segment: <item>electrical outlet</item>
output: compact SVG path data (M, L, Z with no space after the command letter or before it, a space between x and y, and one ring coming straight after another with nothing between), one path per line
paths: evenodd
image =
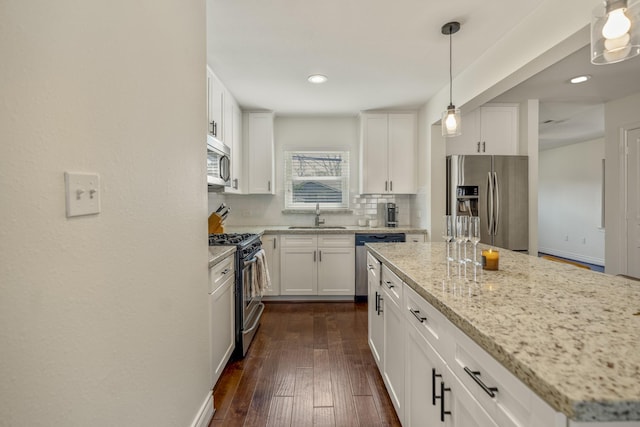
M98 174L92 173L77 173L65 172L64 176L65 180L66 204L66 216L71 217L96 214L100 213L100 178Z

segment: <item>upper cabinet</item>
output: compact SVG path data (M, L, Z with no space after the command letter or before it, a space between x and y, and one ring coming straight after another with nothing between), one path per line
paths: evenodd
M230 112L231 116L231 143L227 142L231 149L231 187L225 187L225 192L243 194L246 190L246 180L243 176L243 149L242 126L242 111L234 99Z
M224 97L225 88L217 77L207 65L207 106L208 128L208 133L219 140L224 141L223 117L224 115Z
M362 113L360 117L361 121L360 180L360 194L416 194L417 186L416 162L417 158L417 113Z
M247 130L248 140L245 145L247 152L247 156L248 194L275 194L274 139L274 114L271 112L249 112L247 115Z
M462 116L462 134L457 137L446 138L446 155L460 154L467 155L518 155L518 141L519 133L518 129L519 115L519 109L517 104L503 104L495 105L487 104Z

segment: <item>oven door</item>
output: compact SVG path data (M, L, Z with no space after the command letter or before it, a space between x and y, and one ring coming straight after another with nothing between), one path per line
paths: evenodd
M255 279L257 258L255 256L243 262L242 277L242 284L243 288L242 293L242 329L243 355L245 354L259 325L260 318L264 310L264 306L259 295L252 296L252 284Z

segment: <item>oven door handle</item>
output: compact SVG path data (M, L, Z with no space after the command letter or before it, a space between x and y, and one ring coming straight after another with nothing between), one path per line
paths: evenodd
M260 302L257 309L259 310L259 312L256 316L256 318L251 327L245 330L242 331L243 335L245 335L250 333L255 329L257 328L260 319L265 307L264 303Z
M254 257L250 259L246 261L245 260L243 266L246 268L248 265L253 264L257 262L257 257Z

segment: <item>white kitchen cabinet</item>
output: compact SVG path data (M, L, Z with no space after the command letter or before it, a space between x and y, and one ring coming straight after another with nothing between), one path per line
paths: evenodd
M364 113L360 115L361 123L360 194L380 193L387 194L415 194L417 189L416 161L417 157L417 115L413 113Z
M377 366L382 372L383 366L384 325L383 318L382 304L381 271L381 263L369 253L367 253L367 269L368 291L368 343Z
M247 162L248 190L248 194L275 194L274 153L274 115L270 112L249 112L247 115L247 130L248 140L245 145L247 152Z
M235 347L235 284L234 253L209 269L209 317L210 339L210 354L212 378L212 388L220 377L224 368L229 360Z
M271 288L265 290L264 295L267 296L276 296L280 295L280 257L279 236L270 234L261 236L262 244L262 248L265 252L267 264L270 276L271 284Z
M405 359L405 339L406 324L401 307L403 282L383 264L381 273L382 281L382 290L383 332L384 339L383 350L383 367L382 376L399 419L403 423L404 415Z
M423 242L427 241L425 239L426 235L421 233L419 233L414 234L406 234L405 237L406 242L411 242L415 243L419 242Z
M244 170L243 153L244 155L242 132L242 112L236 101L231 97L232 102L230 114L230 124L225 124L226 128L231 128L230 137L226 142L231 150L231 164L230 177L231 185L225 188L225 193L240 194L245 193L246 181L243 174Z
M224 107L224 96L225 88L217 77L213 72L210 67L207 66L207 106L208 128L208 133L214 137L222 141L224 138L224 127L223 123Z
M462 116L462 134L456 137L446 138L446 155L460 154L465 155L483 154L490 155L518 155L519 125L519 108L517 104L487 104Z
M330 234L310 235L281 235L280 266L280 295L312 295L351 296L355 294L355 247L353 235L343 234L334 235Z

